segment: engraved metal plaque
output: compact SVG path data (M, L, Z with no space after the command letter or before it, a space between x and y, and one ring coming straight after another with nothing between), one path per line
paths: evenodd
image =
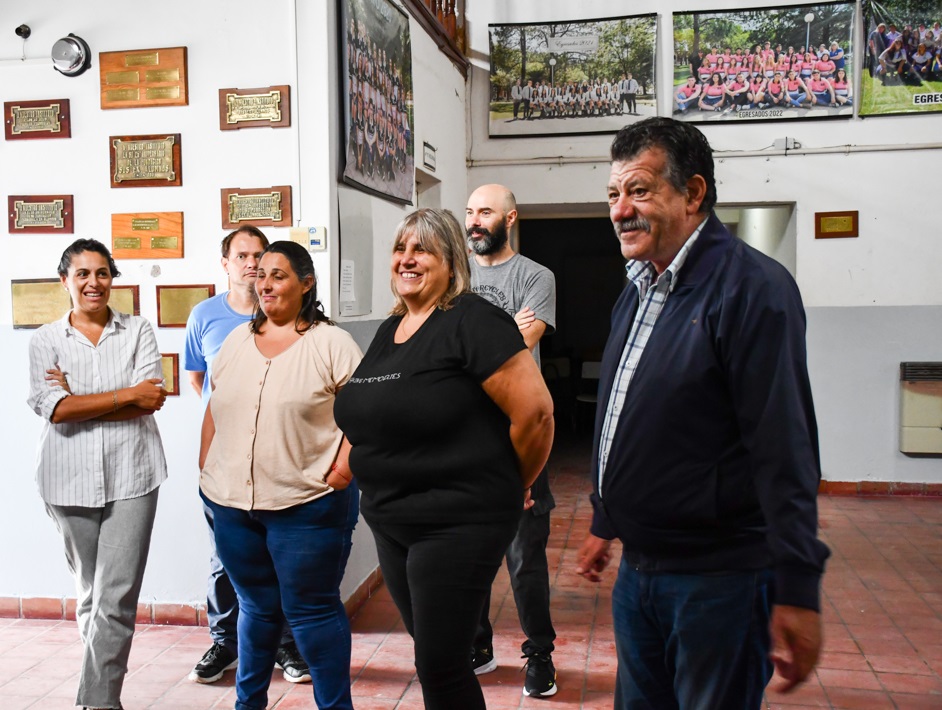
M13 325L14 329L37 328L45 324L54 322L62 318L71 307L71 298L59 279L11 280L12 296Z
M166 327L185 328L186 322L193 307L202 301L215 295L215 285L209 284L207 285L179 285L157 286L158 327Z
M73 197L69 195L10 195L8 199L8 231L12 233L54 233L69 234L73 233Z
M815 213L815 238L839 238L858 237L859 233L858 223L859 211L845 211L843 212L827 212Z
M161 367L164 380L163 386L169 396L179 396L180 392L179 373L179 355L175 353L171 354L161 353Z
M130 136L113 136L109 138L111 165L111 187L164 186L178 186L182 184L182 178L180 152L180 134L164 134L162 135Z
M248 127L290 127L290 87L286 85L279 85L264 88L246 89L219 89L220 130L230 130Z
M102 109L128 108L152 106L182 106L188 104L187 79L187 51L185 46L159 49L99 53L101 104Z
M71 138L70 103L68 99L56 99L37 101L16 101L4 102L4 121L5 139L12 140L51 138Z
M250 189L224 188L221 192L222 223L223 229L234 229L247 224L258 226L292 226L291 186L276 186L269 188L256 188Z
M140 306L139 285L112 285L111 294L109 301L109 305L114 310L131 315L140 315Z
M161 212L159 213L129 213L112 215L112 252L115 259L142 259L183 258L184 251L183 212Z

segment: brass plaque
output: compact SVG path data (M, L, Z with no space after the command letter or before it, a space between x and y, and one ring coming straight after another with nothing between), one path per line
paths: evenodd
M59 279L34 279L30 280L11 280L12 295L13 327L17 329L30 328L37 328L45 324L54 322L62 318L71 307L71 298Z
M157 286L158 327L175 327L184 328L192 308L199 303L215 294L215 285L173 286Z
M121 102L138 101L140 96L140 90L136 88L131 89L120 89L110 90L105 93L109 101L114 102Z
M815 238L836 238L857 237L859 233L858 225L859 211L844 211L842 212L827 212L815 213Z
M845 231L852 229L853 225L853 219L848 216L841 216L837 217L833 217L823 218L821 221L821 228L823 232L829 233Z
M64 202L60 199L49 202L34 202L14 201L14 228L21 229L28 227L46 226L61 230L64 225L62 213L64 209Z
M187 47L171 47L161 49L108 52L100 52L99 57L101 104L102 109L130 108L152 106L182 106L188 104L187 77Z
M125 71L121 72L110 72L105 75L105 80L107 85L124 84L135 84L139 83L139 72L135 71Z
M15 106L11 108L12 120L11 130L14 135L34 131L42 131L52 133L57 133L62 129L58 118L59 114L59 104L52 104L46 107L26 108Z
M109 299L109 306L116 311L132 315L140 315L140 309L139 286L135 285L113 285L111 291L111 295Z
M156 50L151 52L141 53L134 53L126 54L124 63L127 67L150 66L157 65L159 62L159 54Z
M133 237L115 237L112 241L112 247L115 252L126 250L139 250L141 247L141 239Z
M145 77L144 81L149 83L170 82L179 82L180 74L179 68L172 68L174 69L160 70L150 70L145 72Z
M183 258L184 252L183 212L160 212L158 213L128 213L112 215L112 246L113 256L117 259L144 259Z
M229 222L237 223L255 220L264 220L281 221L282 217L281 202L281 195L275 191L267 194L249 195L242 195L234 194L229 196Z
M179 378L179 354L169 354L161 353L161 364L162 374L164 381L163 386L169 396L178 396L180 393Z
M131 229L135 231L144 230L157 230L159 227L159 218L131 218Z
M145 94L145 98L149 100L154 99L171 99L178 98L180 94L180 88L176 86L172 86L168 87L155 87L147 88Z
M7 140L15 140L45 138L67 138L71 136L70 105L68 98L42 101L13 101L4 103L4 120L5 136Z
M8 199L8 230L12 233L20 232L29 233L73 233L73 201L71 195L10 195Z
M228 130L249 127L283 127L290 126L290 87L286 85L255 89L220 89L219 94L220 116L220 130Z
M177 186L182 184L182 175L180 169L180 134L165 135L110 137L111 155L111 177L112 187L140 186Z
M150 242L150 249L161 249L174 250L179 248L179 239L176 237L151 237Z
M291 186L276 186L269 188L239 189L229 188L222 189L222 220L224 229L234 229L247 224L258 226L291 226Z

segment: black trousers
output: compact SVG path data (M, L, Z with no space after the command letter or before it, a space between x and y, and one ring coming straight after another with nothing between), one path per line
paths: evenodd
M386 584L408 631L414 640L416 668L427 710L485 710L484 697L471 665L471 649L479 616L503 557L517 529L517 520L491 523L437 524L391 524L372 521L367 517L367 521L374 535L380 564Z
M522 515L514 538L506 552L506 557L512 590L520 624L526 639L521 646L522 653L526 655L537 652L553 653L556 634L550 615L550 586L546 549L550 532L550 511L555 504L549 488L548 473L545 469L531 488L531 495L537 504ZM474 643L476 649L493 648L493 629L489 619L490 595L490 590L483 606Z
M514 120L518 118L519 111L521 100L518 99L513 101L513 114Z
M631 113L635 113L637 109L636 104L636 93L627 93L627 97L629 112Z

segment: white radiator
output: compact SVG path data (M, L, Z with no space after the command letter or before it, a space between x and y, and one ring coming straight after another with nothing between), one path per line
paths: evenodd
M900 452L908 454L942 454L942 362L902 362L900 366Z

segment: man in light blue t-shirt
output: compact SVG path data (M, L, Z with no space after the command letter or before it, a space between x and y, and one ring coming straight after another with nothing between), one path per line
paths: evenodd
M227 235L221 243L221 263L228 276L229 290L200 303L193 309L187 322L184 358L184 369L188 371L190 384L202 396L204 409L210 399L212 363L227 336L238 326L252 320L257 302L255 290L256 272L261 254L269 243L267 237L257 227L246 225ZM196 683L212 683L220 679L226 670L236 667L238 655L237 623L239 608L236 594L216 552L214 523L211 510L204 503L204 512L209 528L211 548L210 571L207 594L207 618L213 643L188 676ZM308 667L301 656L285 623L276 660L289 683L310 682L311 678Z

